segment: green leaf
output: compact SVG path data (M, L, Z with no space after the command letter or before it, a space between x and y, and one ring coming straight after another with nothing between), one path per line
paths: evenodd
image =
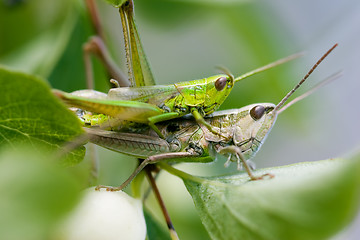
M272 179L253 181L249 181L247 174L242 174L213 178L199 178L177 171L176 175L181 176L194 201L202 221L212 239L256 239L277 240L288 239L303 240L327 239L348 224L357 212L360 196L360 153L352 159L333 159L314 162L308 162L256 171L256 175L270 173L276 176Z
M63 169L53 162L50 162L43 153L30 151L29 148L17 148L0 151L0 239L16 239L39 240L50 239L59 223L63 218L75 205L79 198L80 187L76 180Z
M26 72L38 74L44 77L48 76L61 56L69 40L79 14L81 10L77 1L71 0L67 0L59 2L51 2L44 0L30 1L32 2L17 1L13 6L9 4L0 4L0 21L7 24L0 24L0 39L1 43L0 50L0 62ZM26 28L23 27L26 22Z
M41 80L33 76L11 71L0 67L0 146L10 146L16 149L18 144L41 145L45 146L50 151L55 151L60 149L61 145L83 132L79 120L63 105L52 95L48 86ZM66 159L61 162L65 165L72 165L82 161L85 151L83 147L70 153Z
M104 0L107 2L117 8L124 4L127 0Z

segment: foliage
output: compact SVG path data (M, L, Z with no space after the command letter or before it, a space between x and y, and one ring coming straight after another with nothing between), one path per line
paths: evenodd
M212 239L295 239L327 239L343 227L347 225L357 211L360 198L360 191L358 187L360 183L360 153L348 159L332 159L314 162L307 162L274 168L262 169L254 173L259 175L270 173L276 176L272 179L257 181L249 181L247 174L228 175L220 177L198 178L168 167L169 171L181 177L193 198L196 207L202 220Z
M0 209L1 213L0 220L0 239L27 239L32 240L51 239L54 230L62 219L75 205L79 199L80 191L80 186L78 180L73 176L53 162L51 155L47 155L42 152L42 147L24 147L17 146L16 148L4 149L0 152Z
M0 127L1 131L0 140L1 146L10 146L16 149L17 144L27 144L36 146L43 145L50 151L61 150L61 145L82 133L79 121L72 113L53 96L48 86L41 80L37 77L0 68L0 85L2 86L0 96L1 105L0 112ZM73 165L78 163L84 158L85 149L81 148L69 154L67 158L61 163L64 165Z

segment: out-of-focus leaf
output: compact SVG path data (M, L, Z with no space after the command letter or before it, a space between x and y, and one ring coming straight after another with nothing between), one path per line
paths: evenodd
M360 154L350 159L333 159L314 162L306 162L282 167L265 169L256 171L256 175L270 173L276 176L272 179L257 181L249 181L247 174L243 174L213 178L197 178L183 173L179 174L182 178L195 203L202 221L212 239L260 239L273 240L291 239L308 240L327 239L348 224L357 212L360 198Z
M45 77L47 77L62 54L68 42L79 14L80 8L75 6L77 1L69 0L58 2L50 2L41 0L35 1L24 1L12 7L0 3L0 22L7 23L0 25L0 40L1 44L0 49L0 60L2 64L10 65L14 68L31 73L35 73Z
M180 25L189 24L195 17L193 16L199 16L196 14L202 14L201 8L195 6L189 2L176 1L162 0L149 1L145 0L135 0L135 14L138 12L146 19L155 23L159 26L172 27ZM135 19L136 21L136 14Z
M0 239L13 239L44 240L49 239L57 225L76 203L79 198L80 187L76 180L53 162L48 161L46 154L37 152L30 151L29 148L20 148L15 149L1 150L0 156Z
M0 106L0 146L8 145L16 149L16 144L44 145L53 151L60 149L61 145L83 132L80 123L76 117L52 95L49 88L44 82L36 77L0 68ZM68 154L68 156L62 163L65 165L72 165L82 161L85 151L83 147Z
M80 89L84 89L86 86L85 70L83 56L83 46L86 42L92 33L91 26L89 19L84 16L80 16L76 19L76 23L71 34L69 41L61 56L49 75L48 80L52 87L66 91L74 91ZM98 61L94 62L93 69L97 89L105 91L108 90L109 83L109 79L106 75L103 69L99 66Z
M52 29L44 32L27 44L14 51L9 55L2 59L2 63L25 72L37 74L42 76L47 77L52 70L58 60L62 54L68 42L73 25L74 17L70 15L65 21L64 27L61 29Z
M211 6L221 6L219 7L226 6L231 6L238 5L251 2L254 0L167 0L170 2L181 2L185 3L187 2L190 4L196 5Z

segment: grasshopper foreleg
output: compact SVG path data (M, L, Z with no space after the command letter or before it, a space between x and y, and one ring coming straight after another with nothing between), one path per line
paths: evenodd
M197 122L198 123L204 126L212 133L216 135L226 139L225 135L224 137L220 132L215 131L211 125L205 121L205 120L196 108L192 108L191 111L192 114Z
M165 113L151 117L147 120L149 120L148 124L158 135L160 137L163 139L165 139L163 135L160 131L156 126L155 123L156 123L172 119L179 117L179 113L175 112L168 112L170 113Z
M232 154L228 154L228 158L226 162L224 164L225 169L226 168L230 165L232 156Z
M134 171L129 178L118 187L115 187L100 185L95 188L95 190L98 190L102 188L106 188L107 191L119 191L125 188L148 164L153 164L160 161L170 159L182 158L189 157L196 157L200 155L195 151L190 151L188 152L181 152L165 153L151 156L144 160Z
M237 168L238 170L242 169L242 165L243 166L251 179L252 180L257 180L262 179L266 176L268 176L273 179L274 175L268 173L263 175L259 177L254 176L251 170L251 168L248 164L244 157L240 148L236 146L227 146L218 151L219 154L229 154L228 160L225 162L225 166L228 166L231 160L232 155L235 155L237 160Z

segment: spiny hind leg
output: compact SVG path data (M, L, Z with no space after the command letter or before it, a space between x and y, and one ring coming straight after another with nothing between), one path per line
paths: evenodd
M189 151L187 152L176 152L164 153L156 155L151 156L146 159L138 166L127 180L119 186L115 187L100 185L95 188L95 190L100 190L98 189L104 188L108 191L119 191L125 188L148 164L153 164L160 161L168 159L172 159L188 157L198 157L199 155L200 154L194 151Z
M145 170L151 187L163 213L166 223L168 227L169 233L171 237L172 240L178 240L179 238L172 222L169 214L167 210L164 202L162 198L159 190L155 181L156 174L155 178L152 174L152 172L149 168L149 165Z

